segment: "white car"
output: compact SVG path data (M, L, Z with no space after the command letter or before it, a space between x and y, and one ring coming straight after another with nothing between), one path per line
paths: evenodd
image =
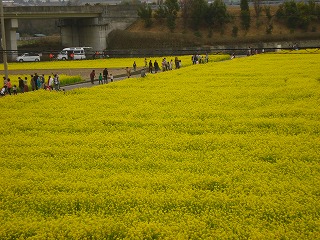
M22 54L23 55L17 57L16 60L18 62L39 62L40 60L40 55L35 53L26 53Z

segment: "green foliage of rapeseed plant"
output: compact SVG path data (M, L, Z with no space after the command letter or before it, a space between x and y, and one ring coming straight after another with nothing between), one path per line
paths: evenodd
M2 155L0 159L0 239L225 239L318 239L319 233L320 129L319 54L265 54L228 61L193 66L159 74L150 74L145 78L131 79L87 89L79 89L64 93L40 91L0 98L0 106L3 113L0 120Z

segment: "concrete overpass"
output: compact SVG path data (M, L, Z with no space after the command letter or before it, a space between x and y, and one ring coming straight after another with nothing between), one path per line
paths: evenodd
M61 30L62 46L76 47L81 46L92 47L92 51L100 51L106 49L107 45L107 38L109 33L115 29L125 29L133 23L138 18L137 11L138 5L97 5L91 6L83 5L81 6L34 6L4 7L5 26L7 50L11 50L15 54L9 55L10 60L15 59L17 50L16 32L18 28L18 19L59 19L58 28L59 26Z

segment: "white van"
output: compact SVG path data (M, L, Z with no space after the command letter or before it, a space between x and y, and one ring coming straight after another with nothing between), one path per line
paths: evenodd
M89 47L71 47L69 48L65 48L57 55L57 59L60 60L79 60L86 59L85 50L86 49L91 48Z

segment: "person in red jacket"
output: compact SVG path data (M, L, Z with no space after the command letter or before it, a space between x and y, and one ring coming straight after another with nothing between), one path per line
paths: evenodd
M90 73L90 79L92 84L94 84L95 74L95 70L91 70L93 71Z
M9 95L11 95L12 83L11 85L10 78L7 78L7 84L6 82L7 89L7 93L8 91Z

